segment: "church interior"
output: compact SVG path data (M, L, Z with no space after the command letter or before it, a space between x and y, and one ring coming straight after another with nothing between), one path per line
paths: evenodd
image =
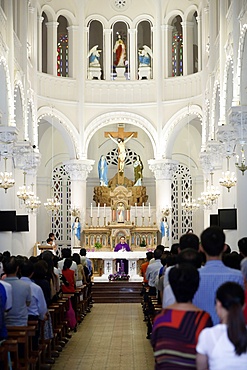
M47 248L48 233L54 233L59 254L64 247L76 251L85 246L89 258L94 259L95 277L107 281L108 274L115 271L112 254L116 245L124 237L132 252L129 262L129 272L134 281L138 281L139 266L148 251L162 243L168 251L190 228L199 236L209 225L218 225L224 229L226 240L233 250L237 250L237 241L246 236L247 198L247 166L245 156L247 152L247 2L243 0L141 0L0 0L0 253L7 250L13 255L36 256ZM154 366L151 362L139 368L150 369ZM130 305L126 314L130 316L133 309ZM87 369L100 368L95 363ZM142 352L140 363L146 357ZM147 354L151 350L143 345ZM131 368L136 368L129 358Z

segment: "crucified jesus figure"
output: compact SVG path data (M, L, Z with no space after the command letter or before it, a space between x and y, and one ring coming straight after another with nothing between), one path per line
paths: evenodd
M116 144L118 145L119 161L119 173L123 173L124 171L124 167L126 155L125 145L134 135L134 133L132 133L129 137L125 139L125 140L121 138L115 139L109 134L108 135L111 140Z

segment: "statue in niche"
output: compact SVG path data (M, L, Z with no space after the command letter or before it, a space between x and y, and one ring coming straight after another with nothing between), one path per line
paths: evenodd
M108 171L108 167L106 157L103 155L102 154L98 163L98 171L100 183L100 186L108 186L108 177L107 179Z
M91 48L88 54L89 62L89 67L100 67L100 62L99 62L101 50L98 50L98 45L95 45L95 46Z
M138 155L136 160L135 160L133 165L134 167L134 186L142 186L143 173L143 164L139 155Z
M151 63L151 59L153 56L152 50L146 45L143 45L143 49L141 49L138 51L139 59L139 67L150 67Z
M120 34L118 32L117 35L117 39L114 46L113 51L115 54L115 58L114 65L117 67L123 67L125 66L126 56L126 47L124 43Z
M125 210L124 206L122 202L120 202L117 206L117 222L122 223L125 221Z

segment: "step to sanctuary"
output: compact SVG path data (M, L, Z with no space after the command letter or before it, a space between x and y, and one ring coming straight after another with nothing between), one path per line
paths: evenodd
M95 303L141 303L142 298L140 292L141 294L142 282L121 281L111 282L94 282L92 289L92 293L93 299Z

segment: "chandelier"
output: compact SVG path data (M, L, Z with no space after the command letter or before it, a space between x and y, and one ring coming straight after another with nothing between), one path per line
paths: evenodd
M80 216L80 211L78 207L74 206L73 207L72 206L70 210L69 210L71 214L73 217L77 217Z
M25 204L28 199L35 194L31 190L29 186L26 186L26 172L24 172L24 185L20 187L19 186L19 191L17 193L17 197Z
M58 198L53 196L52 198L48 198L46 202L45 201L44 206L47 211L47 212L52 213L52 214L57 212L57 210L58 212L61 206L61 204L58 199Z
M32 193L34 194L30 196L27 200L25 204L26 208L29 213L33 213L37 212L37 211L41 205L41 200L40 202L39 197L35 196L33 190L33 185L35 184L31 184L32 188Z
M222 178L219 179L219 181L220 185L225 187L229 190L227 191L230 192L231 187L235 186L237 182L237 180L234 172L230 173L229 168L229 161L230 157L228 155L227 158L227 171L222 173Z
M219 192L218 188L213 185L213 172L210 173L211 179L211 185L206 187L206 191L202 193L202 198L207 202L205 203L210 202L212 204L216 203L220 195L220 190Z
M200 206L196 201L195 199L189 200L190 199L186 199L185 202L182 203L182 207L183 211L187 212L188 213L192 213L196 211L200 208Z
M239 164L239 157L240 156L236 155L236 162L235 164L238 169L242 172L242 175L244 175L244 173L247 169L247 167L245 163L245 157L244 152L243 145L242 143L241 150L241 161Z
M5 164L5 168L4 172L1 172L0 175L0 188L1 188L5 189L5 193L7 193L7 190L15 185L15 181L12 177L12 173L11 172L7 172L7 157L4 157Z

